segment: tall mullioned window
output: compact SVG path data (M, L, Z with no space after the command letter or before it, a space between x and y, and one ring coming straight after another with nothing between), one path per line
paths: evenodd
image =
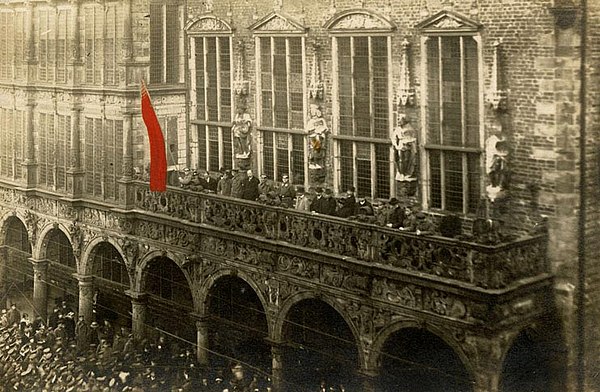
M198 145L198 168L212 171L216 171L223 167L233 167L233 148L231 128L232 116L232 77L231 36L198 36L192 38L194 61L193 84L193 99L196 109L196 117L192 122L196 125Z
M3 10L0 14L0 80L10 80L13 76L13 64L15 44L15 35L18 19L15 19L15 12Z
M85 190L88 195L106 199L118 199L117 180L121 177L122 173L123 141L123 120L116 120L85 117L84 140L85 138L84 151L85 183Z
M306 145L304 133L305 109L304 94L305 88L304 37L271 37L265 36L258 38L260 59L258 73L260 77L259 85L260 121L259 125L262 139L262 172L271 178L279 180L284 175L290 175L292 183L304 183L305 179L306 155Z
M358 196L378 198L389 198L391 193L391 177L390 163L391 145L389 139L391 94L389 86L390 80L390 57L391 37L378 35L370 36L353 36L334 36L334 71L336 76L335 95L337 99L337 119L335 127L336 149L336 159L338 167L337 184L340 192L354 186Z
M153 1L150 5L150 84L174 84L180 82L180 33L183 28L183 10L178 1Z
M475 36L431 36L426 39L427 104L426 109L426 147L429 172L429 207L461 213L476 212L479 203L480 187L480 161L481 157L480 138L480 105L479 54L478 44Z
M0 142L0 175L6 178L13 179L20 179L22 174L21 164L23 155L24 125L25 118L24 111L2 108L0 111Z

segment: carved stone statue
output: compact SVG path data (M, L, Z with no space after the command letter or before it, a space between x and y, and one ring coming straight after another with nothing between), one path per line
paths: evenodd
M394 161L396 169L396 181L416 181L417 147L417 140L415 136L415 131L408 121L405 115L399 115L398 126L393 131L391 137L392 144L395 150L394 157Z
M325 167L326 144L326 140L329 129L323 117L319 106L315 104L310 104L310 117L307 122L306 127L306 131L308 135L309 153L309 169L321 169Z
M249 114L245 112L244 107L239 107L233 121L232 129L234 142L234 147L235 157L239 159L246 159L250 157L252 153L252 136L251 132L252 124L252 120Z
M505 140L501 139L497 135L492 135L487 139L485 144L486 160L486 171L490 184L485 188L488 196L492 202L500 196L501 192L508 188L509 180L509 172L507 162L508 148Z

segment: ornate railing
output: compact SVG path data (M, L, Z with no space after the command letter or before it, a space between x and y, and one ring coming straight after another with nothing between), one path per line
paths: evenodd
M496 245L488 245L431 235L422 235L355 221L265 205L238 199L188 191L173 187L164 193L149 192L147 183L135 183L135 209L230 230L237 231L269 239L284 241L295 245L353 258L366 262L412 272L439 276L485 288L504 288L521 279L533 277L548 272L546 257L547 234L540 234Z

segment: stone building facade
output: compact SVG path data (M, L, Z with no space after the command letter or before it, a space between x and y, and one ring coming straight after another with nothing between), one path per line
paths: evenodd
M252 289L256 296L245 305L262 309L258 337L267 339L274 379L285 380L286 322L297 323L291 310L303 301L321 301L342 316L348 327L346 339L355 342L353 376L371 390L384 376L388 340L405 330L424 330L440 338L457 357L465 382L477 391L509 390L506 372L521 340L532 341L550 356L540 365L555 376L550 389L597 391L600 307L592 300L598 291L599 187L598 85L600 6L596 1L461 0L292 2L288 1L12 1L0 5L0 153L5 291L15 282L32 285L37 311L46 312L49 290L78 296L79 312L91 320L95 290L130 321L140 339L152 318L165 329L171 306L179 301L180 335L193 335L201 361L208 361L207 346L215 345L213 316L221 311L210 298L222 282ZM316 217L229 199L171 189L165 195L155 195L134 178L149 164L148 144L139 106L140 79L146 79L165 137L169 170L176 172L186 167L215 172L222 168L251 168L278 181L286 173L297 186L328 187L340 193L353 186L358 196L380 201L395 198L419 205L435 219L451 214L461 216L466 233L481 216L506 233L503 244L481 245L471 241L421 237L334 218ZM168 269L171 279L156 277Z

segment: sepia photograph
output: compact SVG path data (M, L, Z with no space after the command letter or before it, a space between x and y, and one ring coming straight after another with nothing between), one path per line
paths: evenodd
M600 174L600 0L0 0L0 392L600 392Z

